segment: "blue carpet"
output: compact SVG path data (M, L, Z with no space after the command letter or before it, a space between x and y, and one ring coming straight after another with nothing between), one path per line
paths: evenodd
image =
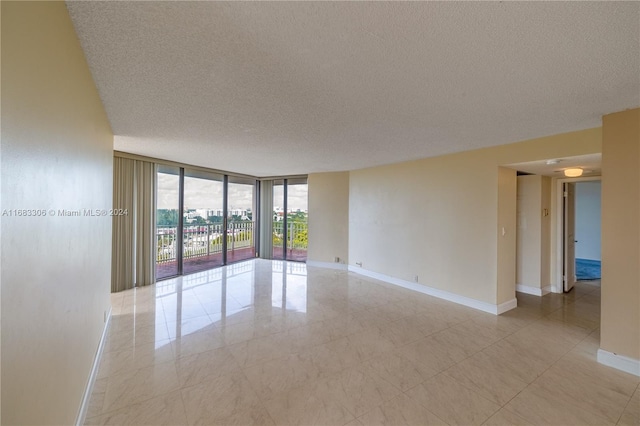
M592 260L584 259L576 259L576 276L578 280L592 280L601 278L601 261Z

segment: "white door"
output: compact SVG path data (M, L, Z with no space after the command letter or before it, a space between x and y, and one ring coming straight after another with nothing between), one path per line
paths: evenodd
M567 292L571 290L576 282L575 259L575 183L564 183L564 218L563 222L564 234L564 272L563 276L564 284L564 291Z

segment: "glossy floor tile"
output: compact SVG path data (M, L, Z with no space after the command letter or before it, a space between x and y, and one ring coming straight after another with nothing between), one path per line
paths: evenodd
M596 355L599 345L600 288L597 283L580 283L569 293L537 297L518 293L518 307L498 317L351 273L312 267L292 262L251 260L112 295L112 317L85 424L320 425L473 425L640 424L640 378L597 364Z

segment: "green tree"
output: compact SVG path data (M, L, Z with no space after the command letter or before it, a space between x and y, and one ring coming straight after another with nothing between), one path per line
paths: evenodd
M221 216L208 216L208 218L209 222L215 224L222 223L223 219L223 217Z
M200 216L195 216L193 221L192 224L201 225L207 224L207 221L203 218Z
M157 218L156 217L156 222L158 226L177 226L178 222L178 209L158 209L156 214Z
M298 231L295 236L294 241L293 243L295 248L307 248L308 244L308 230L305 226L305 228Z

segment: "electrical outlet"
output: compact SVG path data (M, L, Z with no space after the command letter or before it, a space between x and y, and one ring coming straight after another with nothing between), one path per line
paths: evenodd
M355 264L360 267L362 267L362 262L356 262Z
M417 276L416 274L414 279L417 284L419 281L419 279L418 274Z
M335 264L336 263L340 263L340 258L336 256L334 259Z

